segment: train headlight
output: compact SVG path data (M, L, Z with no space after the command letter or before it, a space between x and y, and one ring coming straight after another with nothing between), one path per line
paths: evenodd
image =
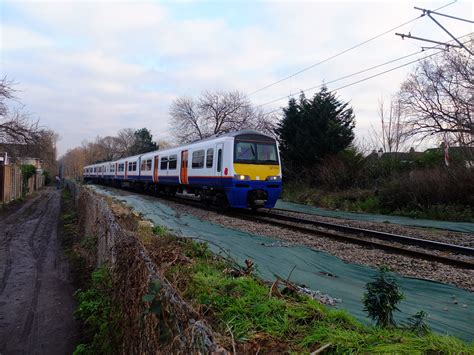
M234 179L239 180L250 180L250 177L248 175L236 174L235 176L234 174Z
M281 181L281 177L279 176L268 176L266 179L266 181L273 181L271 182Z

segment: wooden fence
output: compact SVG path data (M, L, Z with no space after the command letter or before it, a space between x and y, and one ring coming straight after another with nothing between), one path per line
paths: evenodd
M38 173L28 179L25 191L23 185L23 177L19 166L11 165L0 165L0 204L6 204L25 195L31 194L33 192L44 186L44 176Z

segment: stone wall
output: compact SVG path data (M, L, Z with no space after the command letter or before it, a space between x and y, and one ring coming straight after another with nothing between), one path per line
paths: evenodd
M225 349L216 344L215 335L210 328L189 305L179 295L161 274L149 257L146 249L133 230L133 222L139 219L123 206L121 212L114 211L112 200L100 195L81 185L69 181L65 184L71 192L78 210L80 225L80 234L84 236L95 236L97 240L97 266L106 265L110 267L114 285L114 299L120 321L120 327L123 331L121 349L123 354L164 353L227 353ZM156 281L162 286L156 301L162 304L163 313L158 316L153 313L144 315L147 306L142 300L144 295L148 293L148 288L151 283ZM163 338L164 326L170 335L164 342Z

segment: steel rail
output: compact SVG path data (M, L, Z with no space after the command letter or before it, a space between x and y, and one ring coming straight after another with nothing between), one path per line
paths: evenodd
M409 237L353 227L346 226L325 222L313 221L279 214L260 211L255 214L248 211L224 211L221 209L214 209L202 203L192 199L166 195L156 195L129 190L130 192L136 193L174 202L185 205L191 205L197 208L212 210L219 213L223 213L232 217L236 217L259 223L263 223L297 231L307 234L327 237L365 246L369 246L395 253L419 258L430 261L438 261L438 262L468 269L474 269L474 262L472 262L424 252L376 242L371 240L363 239L364 236L391 241L408 244L408 239L398 239L401 238L408 238L413 242L417 241L421 244L411 244L419 246L426 247L429 243L438 245L435 249L445 248L440 250L445 252L449 248L455 249L459 247L463 250L470 250L468 255L472 255L474 249L470 248L416 238ZM317 229L294 225L274 220L276 218L292 223L305 224L310 224L316 227L321 227L351 234L357 234L357 237ZM307 215L307 213L278 209L273 210L286 212L299 213Z
M346 233L362 235L374 238L407 244L433 249L471 256L474 256L474 248L454 244L450 244L421 238L405 236L396 234L348 226L327 222L317 221L300 218L273 213L262 212L258 215L281 219L289 222L314 225L315 226L322 227ZM288 210L274 209L278 211L296 213L300 213L306 215L315 216L317 215L307 214L303 212L297 212Z
M263 223L288 229L311 235L317 235L365 246L373 247L387 251L431 261L436 261L445 264L468 269L474 269L474 262L453 258L447 256L428 253L423 251L408 249L393 245L376 242L372 240L365 239L359 233L357 237L345 234L341 234L333 232L311 228L290 224L287 222L294 223L301 223L301 219L296 219L299 221L287 221L285 222L274 219L281 217L281 215L270 214L266 213L260 213L257 215L251 215L247 213L234 213L233 216L258 223Z

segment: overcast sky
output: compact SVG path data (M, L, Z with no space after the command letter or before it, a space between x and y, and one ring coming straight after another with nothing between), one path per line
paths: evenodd
M59 154L97 136L114 135L120 128L149 128L156 138L169 138L169 105L178 96L197 96L204 90L239 90L247 94L420 15L412 6L434 9L450 2L399 1L395 2L304 2L290 1L282 2L222 1L212 2L192 1L167 2L153 1L25 1L0 1L0 73L17 82L18 96L32 114L60 134ZM264 103L420 50L424 43L412 40L402 40L393 33L400 32L447 42L450 38L426 16L380 38L250 97L255 106ZM361 138L366 136L371 126L378 123L377 106L381 97L387 98L396 91L412 66L337 91L340 98L351 102L356 114L356 135ZM473 19L472 1L459 1L441 10L446 14ZM330 90L426 55L425 52L373 71L328 85ZM473 31L473 25L445 18L438 18L454 35L461 36ZM263 107L268 112L288 103L286 99ZM315 90L306 93L311 97Z

